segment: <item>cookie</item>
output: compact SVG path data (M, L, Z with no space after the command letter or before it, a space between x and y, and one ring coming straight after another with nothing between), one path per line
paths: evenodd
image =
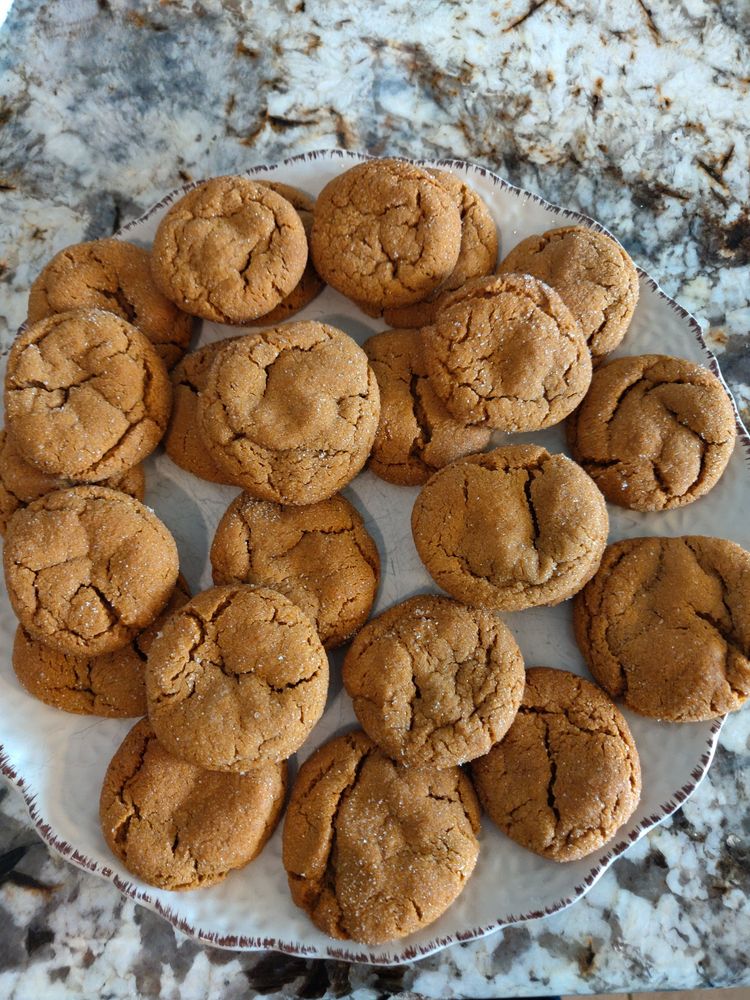
M211 179L192 189L173 205L160 223L153 242L151 268L155 282L164 295L186 312L218 323L243 325L268 313L292 292L302 277L307 262L307 240L300 216L286 199L269 187L238 176L224 176Z
M406 936L435 921L460 894L472 872L478 856L479 806L469 779L459 769L401 768L381 753L364 733L355 730L332 740L312 754L300 769L288 806L283 833L283 860L293 901L309 915L315 926L330 936L374 944Z
M484 450L491 438L490 427L468 426L452 417L435 391L428 377L419 330L390 330L372 336L363 345L378 382L381 404L380 420L370 456L369 468L384 480L400 485L419 485L425 483L435 470L467 454Z
M167 367L171 368L183 355L188 346L192 331L192 319L159 291L151 277L149 252L127 241L116 239L104 239L70 246L62 250L47 264L31 287L28 306L28 322L33 324L51 315L79 308L96 308L114 313L140 330L154 346Z
M52 315L29 328L16 339L9 354L5 382L6 430L22 457L45 473L81 482L98 482L123 474L155 450L166 428L171 406L171 386L167 372L154 347L140 331L114 314L100 310L79 310Z
M4 535L9 520L16 511L49 492L70 487L75 484L67 480L45 474L25 461L18 452L13 442L6 433L4 429L0 429L0 534ZM143 502L145 491L145 477L143 466L139 464L119 475L104 481L101 485L123 492Z
M149 719L157 736L168 752L208 770L245 771L259 763L285 760L301 746L324 710L328 686L328 661L311 621L283 595L268 589L243 586L209 588L172 615L151 647L145 672Z
M216 464L254 496L287 504L311 504L334 495L359 472L368 457L378 425L380 406L377 381L362 349L342 331L318 322L296 322L238 339L221 351L212 364L204 391L199 394L199 427Z
M504 739L485 756L472 762L472 775L481 803L492 820L513 840L541 856L560 862L578 860L601 848L634 813L641 795L641 774L638 753L625 718L598 687L567 671L538 667L527 670L525 691L519 712Z
M154 622L122 649L104 655L89 657L60 652L34 639L21 627L17 629L13 648L12 663L17 679L30 694L50 706L72 713L116 718L141 716L146 713L146 699L144 665L152 642L167 617L190 599L186 581L180 576L167 606Z
M735 543L723 539L698 536L670 538L638 538L620 541L607 547L596 575L574 602L575 637L595 679L613 697L621 699L627 707L641 715L674 722L704 721L737 709L750 697L750 554Z
M468 604L509 611L542 605L556 605L580 590L596 571L606 543L609 522L604 499L592 480L579 466L563 455L551 455L543 448L533 444L498 448L487 453L461 459L435 474L421 491L412 510L412 529L417 551L434 581L452 596Z
M637 304L639 292L638 274L634 263L619 243L606 234L585 226L567 226L522 240L499 265L499 273L514 272L528 273L552 286L559 294L580 324L595 362L618 346L626 332Z
M461 243L461 215L453 197L437 179L415 165L396 159L374 159L357 165L331 180L319 195L315 207L310 246L314 264L322 279L352 300L377 309L420 302L448 278L457 264Z
M558 294L544 283L528 275L510 274L495 277L468 297L441 309L433 325L422 329L423 351L432 386L454 418L465 423L480 423L505 431L533 431L553 425L565 418L583 398L591 381L591 358L581 329Z
M380 565L377 547L365 528L361 516L345 498L339 495L312 505L290 507L256 499L243 492L232 502L219 523L210 552L214 583L218 585L245 583L268 587L284 595L301 609L313 623L325 648L330 649L342 644L364 624L368 617L377 592Z
M229 872L245 866L259 854L275 829L283 806L287 777L286 763L265 763L242 775L206 771L169 754L155 736L148 720L143 719L132 728L108 765L102 788L99 809L101 828L108 847L132 874L151 885L170 890L189 890L213 885L225 879Z
M81 486L46 494L15 514L7 528L3 556L7 594L22 627L34 638L62 652L92 657L123 648L154 621L170 599L178 574L178 555L173 536L151 510L126 494L98 486Z
M485 754L508 731L520 704L524 686L524 662L512 634L494 614L430 594L417 596L389 609L362 628L349 649L343 667L343 681L363 729L382 751L402 765L417 767L451 768Z
M429 173L446 189L458 206L461 219L461 241L458 259L453 271L439 288L434 291L424 300L415 304L386 309L383 314L387 323L396 327L416 328L431 324L436 316L436 304L440 295L463 286L467 280L492 273L496 266L498 250L498 238L497 229L487 206L475 190L460 177L446 170L428 169Z
M706 368L686 360L662 355L646 355L616 359L596 369L588 395L568 421L568 437L575 459L586 469L609 501L641 512L681 507L706 494L720 478L732 453L737 432L732 404L719 379Z

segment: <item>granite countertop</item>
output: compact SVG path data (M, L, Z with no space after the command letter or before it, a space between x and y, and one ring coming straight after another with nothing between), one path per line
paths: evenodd
M331 146L405 155L466 158L488 166L514 183L602 220L664 288L699 317L747 422L750 415L750 205L747 123L750 119L750 8L741 0L635 0L606 7L596 0L510 0L506 3L285 0L66 0L65 4L15 0L0 41L0 279L3 283L0 346L5 350L23 318L28 284L53 252L71 242L109 234L181 182ZM381 969L280 956L225 952L198 945L100 880L59 860L37 839L16 789L0 788L0 990L3 996L199 997L280 996L494 996L750 984L746 955L750 929L750 710L727 720L710 774L681 811L638 843L569 911L442 952L411 966Z

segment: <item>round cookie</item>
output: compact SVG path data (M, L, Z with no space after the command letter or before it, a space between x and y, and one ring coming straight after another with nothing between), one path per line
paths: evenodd
M574 602L575 637L595 679L613 697L620 698L628 708L642 715L672 722L704 721L738 709L750 696L750 553L731 541L703 536L686 536L674 538L638 538L620 541L607 547L598 572Z
M89 657L60 652L34 639L19 626L16 632L12 660L17 679L30 694L48 705L72 713L116 718L141 716L146 713L146 700L144 667L151 644L167 617L190 599L186 581L180 576L167 606L154 622L122 649L104 655Z
M368 623L356 637L344 661L343 680L362 728L384 753L403 766L446 768L458 765L487 753L507 732L520 705L524 687L524 662L513 636L497 616L483 610L469 608L448 599L428 594L406 600Z
M434 581L452 596L468 604L506 611L560 603L581 589L596 571L606 543L609 522L604 498L588 475L565 455L552 455L536 444L501 447L487 453L461 459L435 474L421 491L412 510L412 529L417 551Z
M154 347L141 332L114 314L100 310L77 310L53 315L28 328L15 341L9 354L5 382L6 429L22 457L45 473L83 482L97 482L121 475L155 450L166 428L173 396L167 372Z
M332 740L313 753L301 767L288 805L283 832L283 860L293 901L309 915L315 926L330 936L374 944L406 936L435 921L461 893L477 862L480 809L471 783L459 768L401 768L381 753L364 733L355 730Z
M465 299L440 309L434 324L422 330L424 355L432 386L451 414L463 423L480 423L506 431L529 431L548 427L563 420L583 399L591 380L591 358L580 327L557 293L544 283L528 275L510 274L496 277Z
M199 427L217 465L254 496L288 504L310 504L334 495L359 472L368 457L381 413L377 381L362 349L342 331L318 322L296 322L238 339L221 351L211 366L205 389L199 396Z
M686 360L662 355L646 355L616 359L596 369L588 394L568 422L568 436L574 457L591 476L609 501L639 511L663 510L683 506L706 494L719 480L732 454L737 432L732 404L719 379L706 368Z
M285 760L302 745L324 710L328 686L328 660L311 621L283 595L269 589L246 586L229 586L207 589L170 617L152 645L145 672L149 719L158 738L170 753L208 770L245 771L262 762Z
M147 719L143 719L132 728L107 767L100 798L99 811L101 827L108 847L131 873L149 884L168 890L189 890L213 885L223 880L231 870L245 866L259 854L274 830L282 812L287 780L287 763L264 763L244 774L226 774L206 771L169 754L155 736Z
M595 362L618 346L630 324L639 296L638 271L625 250L609 235L586 226L567 226L522 240L499 265L499 273L520 272L530 274L552 286L558 293L580 324Z
M331 180L319 195L315 207L310 246L316 270L327 283L355 301L376 309L419 302L445 281L456 266L461 244L461 216L453 197L437 179L415 165L396 159L374 159L357 165Z
M432 473L450 462L467 454L483 450L491 439L491 429L487 427L468 426L453 418L437 395L428 377L419 330L389 330L370 337L363 346L378 381L381 404L380 419L368 467L384 480L400 485L419 485L425 483Z
M140 330L154 346L167 367L171 368L183 355L188 346L192 331L192 318L180 310L158 290L151 277L149 251L117 238L74 244L62 250L47 264L31 287L28 306L28 322L32 324L51 315L79 308L96 308L114 313Z
M368 617L377 593L380 565L377 547L365 528L361 516L345 498L338 495L311 505L288 507L256 499L243 492L231 503L218 525L210 553L214 583L218 585L245 583L268 587L284 595L301 609L313 623L325 648L331 649L342 644L364 624Z
M70 487L75 484L67 480L48 475L26 462L18 452L13 442L3 429L0 429L0 534L4 534L10 518L16 511L49 492ZM143 466L139 464L119 475L104 481L101 485L123 492L143 502L145 492L145 477Z
M527 670L522 705L506 736L488 754L472 763L472 775L482 806L504 833L527 849L557 862L578 860L601 848L634 813L641 795L641 773L638 753L626 720L605 694L592 683L567 671L538 667Z
M459 176L448 171L429 168L427 172L434 177L450 194L458 206L461 219L461 243L457 262L452 272L442 285L421 302L410 305L388 308L382 313L386 322L393 326L413 329L432 323L436 316L437 301L440 295L463 286L467 280L492 273L496 266L498 250L498 238L497 229L487 206L474 189Z
M300 216L286 199L269 187L238 176L224 176L211 179L192 189L173 205L160 223L154 239L151 257L152 274L159 289L184 311L218 323L243 325L270 312L295 288L302 277L307 259L307 240Z
M33 637L62 652L93 656L121 649L155 620L170 598L178 576L178 555L173 536L151 510L126 494L98 486L81 486L49 493L15 513L7 528L3 557L8 596L22 627Z

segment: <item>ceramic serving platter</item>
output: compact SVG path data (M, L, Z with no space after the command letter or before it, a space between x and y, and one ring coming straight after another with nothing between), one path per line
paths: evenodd
M107 763L133 722L68 715L37 702L16 683L9 658L16 624L3 589L0 599L0 765L25 796L31 817L45 840L69 861L104 878L190 935L220 947L251 950L274 949L293 954L392 964L430 954L450 944L487 935L504 926L557 912L577 901L627 848L681 805L708 772L722 721L670 726L625 712L639 749L643 772L643 795L638 810L610 844L581 861L559 865L519 848L484 818L479 862L463 894L439 921L406 939L374 948L331 939L317 930L291 902L281 861L280 828L256 861L212 888L180 893L163 892L136 880L109 854L97 821L99 791ZM160 451L147 462L147 501L176 536L183 570L194 592L211 585L208 552L216 524L237 490L202 482L179 469ZM725 475L708 496L682 509L664 513L641 514L610 506L610 541L643 535L714 534L750 547L750 519L741 515L750 491L750 437L740 424L738 443ZM410 513L418 489L390 486L366 470L344 492L362 514L380 550L383 573L375 613L415 594L436 589L417 557L410 530ZM618 354L667 353L707 364L719 375L718 363L705 346L696 320L661 291L656 282L641 270L639 303L631 326ZM443 161L433 164L465 178L487 202L500 230L502 256L527 235L574 222L603 228L576 213L552 205L481 168L463 162ZM555 608L540 608L504 615L529 665L545 665L587 673L574 641L569 602ZM316 195L331 178L365 157L335 150L298 156L276 166L249 169L252 178L281 180ZM299 317L319 320L343 328L360 343L385 325L364 315L350 302L328 287ZM349 698L340 686L341 653L333 656L331 689L326 713L297 757L300 762L329 737L353 726L355 719ZM148 247L163 214L190 186L173 192L117 235ZM496 436L495 444L517 440L536 441L554 452L567 450L561 428L534 434ZM238 330L203 322L192 346L238 334Z

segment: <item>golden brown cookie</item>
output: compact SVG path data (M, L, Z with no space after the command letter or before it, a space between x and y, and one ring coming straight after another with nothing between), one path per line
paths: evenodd
M30 327L16 339L9 354L5 382L6 430L22 457L47 474L84 482L98 482L120 475L149 455L157 446L165 430L170 413L172 394L168 374L153 345L133 326L112 313L99 310L78 310L53 315Z
M218 323L243 325L270 312L295 288L302 277L307 259L307 240L300 216L286 199L269 187L238 176L224 176L211 179L192 189L174 204L159 224L152 247L151 268L155 282L163 293L184 311Z
M430 594L415 597L393 607L367 624L355 638L344 661L343 680L362 728L385 754L404 766L448 768L484 755L506 733L520 705L524 686L524 663L514 637L496 615Z
M328 685L328 660L311 621L289 599L272 590L239 585L213 588L201 593L169 618L151 648L145 673L149 717L156 734L168 752L209 770L244 771L261 762L285 760L302 745L325 708Z
M288 507L256 499L243 492L231 503L218 525L210 553L214 583L218 585L245 583L268 587L284 595L301 609L313 623L325 648L330 649L342 644L364 624L368 617L377 592L380 565L377 548L356 509L340 494L312 505Z
M70 246L62 250L47 264L31 287L28 306L28 322L32 324L51 315L79 308L95 308L113 312L140 330L154 346L167 367L171 368L183 355L188 346L192 331L192 317L180 310L158 290L152 278L148 251L126 241L117 239L103 239Z
M461 459L435 474L420 492L412 512L412 530L419 556L436 583L461 602L509 612L539 605L555 605L575 594L594 575L606 543L609 522L604 498L586 472L564 455L552 455L537 445L520 445L498 448L487 453Z
M81 486L49 493L16 512L7 528L3 557L8 596L23 628L33 637L58 650L78 655L93 656L121 649L155 620L170 598L178 576L178 555L173 536L151 510L126 494L98 486Z
M730 459L737 435L732 403L718 378L706 368L686 360L660 355L644 355L617 359L597 368L588 394L568 422L568 438L575 458L592 477L608 500L621 506L642 511L669 509L686 505L707 493L717 482Z
M421 301L449 277L457 263L461 242L461 216L453 197L439 181L424 170L412 164L396 159L374 159L357 165L331 180L319 195L315 207L311 239L311 251L316 270L326 282L353 300L375 308L404 305Z
M143 719L132 728L108 765L101 792L99 813L102 831L110 849L130 872L149 884L168 890L188 890L212 885L223 880L231 870L245 866L259 854L275 828L282 811L287 781L287 763L264 763L242 775L206 771L169 754L155 736L147 719Z
M440 287L434 291L423 301L410 305L388 308L382 313L386 322L393 326L413 329L432 323L436 316L436 307L439 296L446 292L459 288L468 280L493 273L496 265L498 250L498 238L497 229L487 206L474 189L459 176L448 171L428 168L427 172L433 176L450 194L459 208L461 220L461 244L457 262L452 272Z
M24 507L45 494L56 490L68 488L75 484L62 478L48 475L26 462L21 456L4 429L0 429L0 534L4 535L8 522L17 509ZM119 475L104 481L101 485L123 492L143 502L145 492L145 476L143 466L139 464Z
M18 680L29 693L48 705L72 713L110 717L134 717L146 714L145 663L152 641L167 617L190 599L189 589L183 577L179 576L170 600L160 616L128 645L114 652L92 657L63 653L34 639L19 625L16 632L12 661Z
M563 420L583 398L591 381L591 358L580 327L556 291L529 275L510 274L495 277L468 297L440 310L434 324L421 330L425 360L432 386L453 417L465 423L480 423L506 431L529 431L548 427Z
M499 273L518 272L531 274L550 285L557 291L580 324L595 362L618 346L630 324L639 296L638 274L634 263L619 243L606 234L585 226L567 226L522 240L499 265Z
M419 330L390 330L371 336L363 346L378 381L381 404L380 420L368 467L384 480L400 485L418 485L426 482L432 473L450 462L467 454L483 450L490 441L491 431L489 427L467 426L453 418L435 392L429 380Z
M638 538L620 541L606 547L598 572L574 602L575 637L595 679L613 697L620 698L628 708L642 715L672 722L703 721L740 708L750 695L750 554L734 542L699 535L673 538Z
M199 427L217 465L254 496L288 504L310 504L331 496L357 475L368 457L377 428L380 410L377 381L362 349L343 331L318 322L296 322L238 339L221 351L213 362L204 391L199 394Z
M601 848L633 814L641 796L641 773L638 753L626 720L606 695L592 683L567 671L538 667L527 670L522 706L504 739L485 756L472 762L472 774L480 801L492 820L513 840L532 851L557 862L577 860Z
M480 808L470 782L460 769L402 768L386 757L362 731L353 731L332 740L314 752L302 766L292 792L283 830L283 861L294 903L308 913L315 926L331 936L375 944L407 936L437 919L459 895L477 863Z

